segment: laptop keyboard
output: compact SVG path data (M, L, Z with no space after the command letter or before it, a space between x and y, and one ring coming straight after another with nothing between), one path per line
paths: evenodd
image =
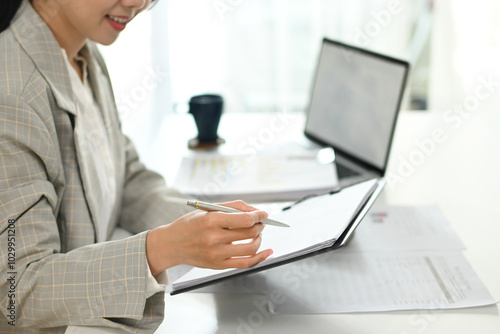
M337 169L337 174L338 172L339 179L354 176L359 175L359 173L349 168L342 164L337 163L336 165Z

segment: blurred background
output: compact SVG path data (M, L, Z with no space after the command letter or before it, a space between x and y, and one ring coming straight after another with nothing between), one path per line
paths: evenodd
M146 152L155 136L161 121L169 114L186 112L189 97L204 93L219 93L225 98L225 112L240 112L305 111L322 38L327 37L407 60L411 63L411 72L402 109L424 112L444 112L462 107L469 102L471 110L490 110L495 113L500 105L500 2L496 0L200 0L160 0L152 10L143 13L131 22L114 45L101 48L107 62L114 86L116 99L125 132L132 137L141 153ZM474 100L479 88L481 98Z

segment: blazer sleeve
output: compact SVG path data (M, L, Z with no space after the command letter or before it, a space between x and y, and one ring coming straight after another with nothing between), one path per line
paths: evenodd
M100 326L119 328L134 333L152 333L162 321L164 305L163 294L159 293L146 299L147 262L145 252L146 232L122 240L89 245L61 254L59 226L56 221L58 197L52 178L60 160L57 139L37 113L18 96L0 96L0 237L1 241L0 291L2 327L9 321L15 320L15 327L62 328L69 325Z
M122 211L120 217L120 226L133 233L138 233L161 225L170 223L181 216L193 210L186 205L186 198L181 194L172 188L168 188L163 177L155 172L147 169L140 161L138 155L134 146L130 139L126 137L126 170L125 183L122 201Z

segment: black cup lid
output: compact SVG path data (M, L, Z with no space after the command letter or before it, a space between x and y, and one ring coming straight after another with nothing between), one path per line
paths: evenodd
M200 104L206 104L213 103L222 102L222 98L220 95L210 94L206 94L208 95L203 95L195 96L190 99L190 102Z

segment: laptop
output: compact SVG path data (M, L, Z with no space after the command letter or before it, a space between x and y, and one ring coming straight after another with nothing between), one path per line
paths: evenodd
M335 155L335 165L339 184L341 188L372 178L379 178L385 176L392 141L409 70L408 62L343 43L325 38L323 41L309 103L304 134L311 141L317 145L333 148Z

